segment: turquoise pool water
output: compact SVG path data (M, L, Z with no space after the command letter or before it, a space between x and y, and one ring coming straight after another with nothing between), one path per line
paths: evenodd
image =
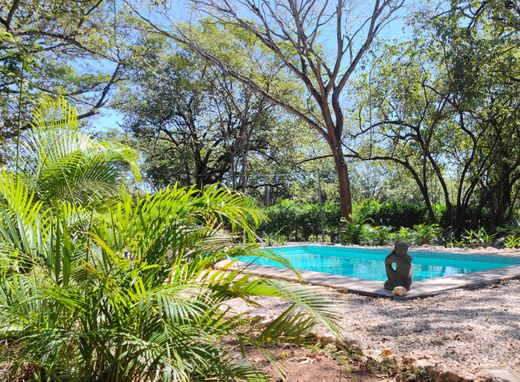
M391 252L387 249L352 248L328 246L309 246L296 246L274 247L267 249L288 259L296 269L312 271L382 281L386 280L386 274L384 264L384 258ZM473 255L439 252L409 251L413 258L412 266L415 280L419 280L457 274L461 274L515 265L520 265L520 257L501 257L489 255ZM262 265L284 267L277 262L255 256L245 256L240 258L240 261Z

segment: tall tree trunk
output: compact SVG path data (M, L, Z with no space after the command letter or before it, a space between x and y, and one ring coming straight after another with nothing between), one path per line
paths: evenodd
M232 183L232 189L235 190L236 190L237 185L236 184L236 161L234 153L233 154L231 159L230 174L230 175Z
M335 167L337 174L339 186L340 201L340 205L341 217L350 220L352 213L352 200L350 182L348 169L347 164L344 158L343 151L341 146L332 146L331 144L331 148L335 164Z
M246 195L248 190L248 164L249 166L248 160L249 138L249 133L247 137L247 138L243 145L241 156L241 167L242 165L241 172L241 177L242 193Z
M271 188L269 184L267 184L264 186L265 192L265 207L269 207L271 204Z
M247 170L248 168L247 153L243 153L242 160L241 178L242 188L242 193L246 195L247 194L248 178L248 172Z

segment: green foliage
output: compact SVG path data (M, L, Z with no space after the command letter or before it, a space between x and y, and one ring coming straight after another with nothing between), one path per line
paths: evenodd
M427 244L438 243L443 230L441 228L438 224L417 224L419 225L414 225L413 230L414 230L413 237L414 235L413 243L418 245Z
M361 205L359 214L362 219L369 219L379 225L385 225L395 227L412 227L415 225L427 222L427 211L422 205L405 202L390 201L383 203L378 203L374 201L366 201Z
M48 95L69 97L84 106L82 113L92 115L108 102L108 89L118 81L121 70L118 64L124 44L114 36L114 11L113 4L106 1L92 0L33 0L28 2L24 1L2 1L0 8L0 42L0 110L2 110L0 121L0 146L17 136L20 129L24 131L30 128L29 120L33 110L38 107L40 99ZM4 163L5 158L0 150L0 162ZM118 43L117 52L113 48Z
M57 199L84 204L98 201L109 195L116 195L119 187L125 183L127 172L131 170L136 179L140 179L137 152L123 145L112 142L98 142L78 129L78 116L76 110L62 98L55 100L48 97L34 113L31 130L22 136L18 146L10 156L12 161L18 165L18 170L25 184L34 191L38 198L46 202Z
M512 220L498 231L500 232L507 235L513 235L520 236L520 220Z
M108 198L102 203L80 205L83 199L75 196L66 201L58 194L41 201L37 193L46 187L39 185L28 187L24 176L2 169L0 176L0 255L2 262L0 277L0 339L10 351L5 365L9 367L9 379L66 381L156 381L163 380L186 381L212 379L222 381L242 380L255 381L268 379L247 362L246 349L250 346L264 346L274 342L303 342L313 325L321 324L336 332L336 316L329 298L303 286L250 277L239 272L213 269L215 262L251 253L255 248L250 244L232 244L237 235L251 237L262 216L246 198L220 187L212 186L205 189L171 187L152 195L131 195L123 191L116 197ZM266 328L253 333L247 318L230 310L226 302L236 297L252 304L251 296L275 296L289 301L289 307Z
M327 203L323 205L323 210L321 213L319 204L314 203L300 204L293 200L286 199L266 209L267 221L262 224L259 229L259 233L269 235L274 234L285 237L287 240L302 241L307 241L311 238L321 236L322 230L328 231L338 229L340 222L340 214L339 207L334 203Z
M360 203L354 203L354 215L352 221L342 223L338 206L334 203L324 203L323 208L323 227L326 233L335 232L340 234L342 242L353 244L376 245L385 245L394 240L405 240L418 245L436 242L442 230L435 224L431 225L426 223L425 209L420 206L404 202L392 202L380 203L374 200L367 199ZM263 235L273 235L290 240L299 241L320 240L322 219L319 204L300 204L292 200L284 200L266 209L268 220L259 228Z
M497 234L491 234L483 227L481 227L475 230L471 229L466 229L463 233L459 239L454 240L449 243L450 246L464 247L479 246L488 246L494 244Z
M392 227L386 226L375 226L365 225L363 232L363 235L361 240L361 244L374 246L391 244L392 240L391 231L392 233Z
M503 243L505 248L520 248L520 236L509 235L504 238L504 242Z
M227 191L213 187L201 193L195 189L174 188L137 199L123 195L120 200L109 206L108 213L97 217L79 237L72 237L70 225L60 225L61 218L47 220L47 226L33 225L32 231L50 240L42 265L32 258L26 273L14 273L3 279L0 289L0 333L2 338L16 339L16 352L13 361L13 373L25 365L37 366L37 375L63 381L83 379L108 380L190 380L201 377L215 377L221 380L262 379L262 375L236 357L240 347L250 344L260 345L273 341L299 341L309 328L319 322L333 327L334 317L326 300L302 286L292 286L280 282L254 279L236 272L213 271L211 267L216 261L245 253L247 247L228 248L228 240L217 240L214 235L224 223L231 224L231 228L249 231L248 220L257 218L241 197ZM284 314L256 336L239 332L249 324L243 317L224 310L223 303L233 297L253 296L280 296L294 302ZM222 337L235 335L235 342L229 349L221 345Z
M354 221L346 222L343 228L340 232L340 239L342 243L347 244L352 244L357 245L362 244L365 240L365 232L372 227L370 225Z
M520 248L520 220L513 220L499 230L499 234L505 235L503 238L503 243L504 247L509 248Z
M133 48L134 58L125 68L130 79L127 86L122 87L119 96L119 109L125 116L124 129L131 133L133 143L143 154L143 164L147 180L156 189L177 182L183 185L198 184L202 187L209 184L226 182L229 187L247 192L250 179L254 182L265 183L274 162L284 162L285 146L289 146L286 136L297 129L293 118L289 118L266 99L185 47L174 44L152 33L141 32L138 36L139 43ZM226 45L233 40L232 35L220 33L213 23L209 23L207 33L211 33L211 44ZM257 45L245 36L238 36L249 56L257 53ZM231 53L230 60L247 62L245 57ZM265 162L269 158L269 169L264 169Z
M518 14L504 2L457 1L426 4L412 19L413 32L405 42L389 41L374 51L374 61L369 65L370 71L360 76L357 89L360 101L352 116L360 120L359 127L360 135L353 150L359 159L367 161L384 161L401 168L416 184L416 194L422 197L431 222L438 221L446 228L451 225L459 236L465 228L473 228L477 223L492 231L512 217L520 176L518 120L518 101L520 93L519 48L517 34ZM434 203L440 199L447 208L442 220L437 220L438 216Z
M441 228L435 224L430 225L426 224L417 225L412 228L402 227L398 229L388 226L378 226L372 225L366 222L352 222L344 223L340 231L340 239L342 243L347 244L376 246L381 245L391 245L397 240L406 241L409 245L439 244L442 233Z

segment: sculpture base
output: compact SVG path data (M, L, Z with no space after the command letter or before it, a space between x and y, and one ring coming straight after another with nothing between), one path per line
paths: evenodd
M387 290L393 291L394 288L401 286L405 288L405 289L409 291L411 288L412 280L406 280L406 282L400 284L400 285L393 283L389 280L387 280L384 284L384 288Z

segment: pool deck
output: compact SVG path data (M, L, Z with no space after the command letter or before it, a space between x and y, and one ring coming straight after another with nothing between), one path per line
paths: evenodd
M305 270L298 270L299 277L290 269L273 266L259 265L242 262L221 261L214 266L219 269L240 269L245 273L257 276L281 279L293 282L301 282L316 285L330 287L341 291L376 297L395 297L392 292L384 289L382 281L370 280L353 277L349 277ZM494 269L414 281L411 289L405 297L398 297L408 299L430 297L451 290L461 288L477 288L482 286L512 279L520 278L520 265L513 265ZM507 256L519 256L515 254L495 254L487 252L488 255ZM465 251L466 254L484 254L481 252ZM411 248L410 251L425 250L421 248Z

